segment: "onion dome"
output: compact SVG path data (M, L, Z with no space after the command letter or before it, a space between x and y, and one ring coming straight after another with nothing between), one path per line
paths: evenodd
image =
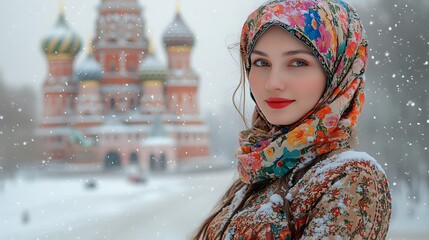
M90 41L88 48L88 53L85 59L79 63L77 67L76 66L75 74L76 78L80 81L101 80L102 78L102 73L103 71L101 66L94 57L92 53L92 45Z
M166 67L160 63L154 54L152 50L149 50L149 56L140 64L139 69L139 79L143 81L153 80L166 81L168 72Z
M191 47L194 45L195 41L195 36L185 23L182 18L179 7L178 6L175 17L163 34L163 42L166 47L177 46L187 46Z
M55 26L52 30L44 39L42 43L42 48L46 55L65 55L73 57L78 53L81 48L81 42L77 34L74 33L68 26L66 22L63 9L61 9L57 22Z

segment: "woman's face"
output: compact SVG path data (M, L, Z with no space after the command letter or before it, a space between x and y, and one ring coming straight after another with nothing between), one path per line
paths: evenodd
M258 39L250 59L251 66L249 76L249 80L250 88L255 98L257 104L269 122L275 125L289 125L296 122L313 108L323 94L326 82L326 76L320 63L314 56L308 47L283 29L277 26L272 26Z

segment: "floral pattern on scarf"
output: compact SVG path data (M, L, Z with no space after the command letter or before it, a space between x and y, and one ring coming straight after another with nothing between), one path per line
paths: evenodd
M275 25L281 27L308 46L316 57L321 63L328 80L324 94L315 107L295 124L288 126L277 126L269 123L257 105L252 118L252 128L241 132L239 137L240 147L237 153L239 176L244 183L254 183L272 178L281 177L295 169L305 166L318 156L340 149L350 148L351 130L356 124L364 102L364 74L367 56L367 44L366 35L360 21L353 8L340 0L272 0L260 7L250 14L242 29L240 44L241 53L245 62L247 73L250 69L250 55L259 37L271 26Z

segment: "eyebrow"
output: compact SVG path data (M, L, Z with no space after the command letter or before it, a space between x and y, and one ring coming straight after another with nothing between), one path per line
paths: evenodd
M314 56L313 53L307 50L301 49L297 50L287 51L282 54L282 56L288 56L300 54L307 54L313 56ZM252 54L255 54L253 53L263 56L268 57L268 54L265 53L261 51L257 50L253 50Z

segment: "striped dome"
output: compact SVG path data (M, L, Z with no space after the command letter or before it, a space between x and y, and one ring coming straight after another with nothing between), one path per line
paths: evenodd
M64 14L65 13L61 12L55 26L49 34L45 38L42 43L42 48L46 55L66 55L74 57L78 53L81 48L81 42L77 34L74 33L67 25Z
M163 41L166 47L177 46L187 46L191 47L194 45L195 41L195 37L191 30L189 29L182 19L180 12L177 12L175 17L173 21L169 24L168 28L164 31L163 37Z
M76 78L80 81L99 80L103 79L102 78L102 73L103 71L101 66L96 60L92 54L88 54L85 59L81 62L80 62L76 68L75 73Z
M142 81L154 80L165 81L167 78L167 68L160 63L157 59L154 54L151 53L140 65L139 68L139 79Z

